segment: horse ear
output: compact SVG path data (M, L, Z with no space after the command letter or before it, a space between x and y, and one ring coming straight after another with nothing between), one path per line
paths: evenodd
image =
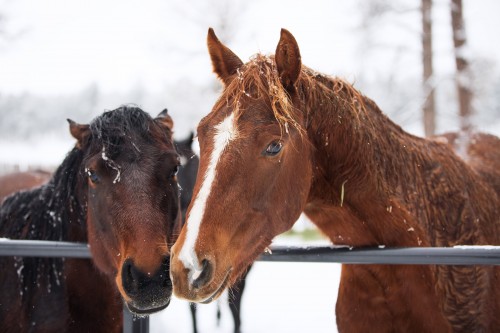
M221 43L215 34L213 29L209 28L208 32L207 41L208 50L210 55L213 67L213 70L226 86L230 81L230 77L236 73L239 68L243 65L243 63L238 56L233 53L230 49Z
M89 125L85 124L79 124L70 119L67 119L68 122L70 127L70 132L73 137L78 141L77 146L78 147L80 147L83 142L90 132Z
M171 132L173 129L173 121L169 114L168 115L168 111L166 108L162 111L161 111L155 119L158 122L163 126L167 127Z
M293 87L299 76L301 69L301 58L299 48L297 42L292 34L287 29L281 29L280 39L275 54L275 59L279 76L282 84L288 91L292 91Z

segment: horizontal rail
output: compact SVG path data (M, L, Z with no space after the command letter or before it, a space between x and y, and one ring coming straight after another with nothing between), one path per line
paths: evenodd
M45 257L61 257L84 258L91 258L91 255L89 247L86 243L80 243L56 241L28 240L15 240L0 238L0 256L22 256Z
M272 246L269 254L265 253L259 257L259 261L292 262L323 262L353 264L428 264L451 265L500 265L500 246L460 246L447 248L435 247L383 248L343 248L327 246L321 247L296 247ZM24 256L90 258L91 254L87 244L81 243L29 240L13 240L0 238L0 256Z
M445 247L433 247L383 248L349 248L327 247L295 247L273 246L271 251L263 254L258 260L264 261L287 262L324 262L350 264L428 264L451 265L500 265L500 246L469 246Z

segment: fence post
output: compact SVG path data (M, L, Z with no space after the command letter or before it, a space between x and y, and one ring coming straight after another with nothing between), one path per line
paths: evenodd
M149 333L149 316L142 317L138 317L131 313L125 304L123 306L123 333Z

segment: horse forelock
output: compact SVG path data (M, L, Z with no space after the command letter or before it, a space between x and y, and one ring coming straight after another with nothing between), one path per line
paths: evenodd
M152 137L159 136L163 136L170 141L170 139L167 132L159 128L159 126L149 114L137 107L127 105L114 110L108 111L97 117L90 123L91 136L90 136L88 149L91 155L105 151L108 158L114 159L122 152L127 151L133 157L138 158L141 151L139 145L141 141L153 142Z
M291 97L281 83L274 58L273 56L267 56L260 54L256 54L251 60L238 69L236 76L224 90L214 107L214 111L228 106L234 114L235 119L239 119L242 114L246 111L244 98L256 99L266 99L270 106L274 117L281 127L282 131L287 131L288 127L292 127L302 134L304 133L304 128L299 122L296 115L297 111L291 101Z

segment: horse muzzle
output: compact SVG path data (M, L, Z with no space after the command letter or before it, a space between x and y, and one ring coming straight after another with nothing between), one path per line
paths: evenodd
M217 273L215 263L210 260L206 259L201 260L200 267L197 269L192 266L186 267L183 262L179 260L174 252L172 252L172 264L170 272L174 287L174 294L178 297L189 301L207 304L218 298L229 284L232 270L231 268L227 269L224 274Z
M124 298L130 311L139 315L147 315L164 309L169 305L172 293L172 284L169 275L170 258L166 257L156 272L152 273L148 272L146 273L140 270L136 267L131 259L126 259L122 266L121 279L123 292L125 293Z

